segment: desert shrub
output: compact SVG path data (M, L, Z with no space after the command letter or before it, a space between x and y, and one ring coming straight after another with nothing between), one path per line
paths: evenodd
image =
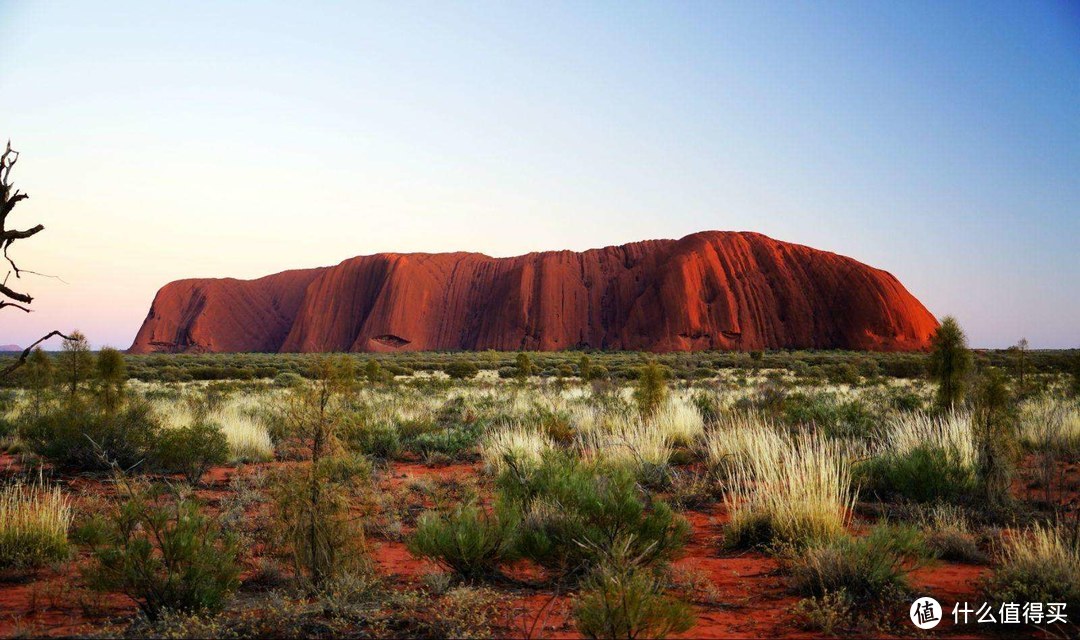
M1075 526L1060 524L1055 526L1037 525L1028 531L1013 537L1007 542L1001 564L985 584L986 595L994 602L1024 603L1029 602L1049 602L1066 603L1066 612L1073 612L1080 608L1080 530Z
M276 387L285 388L295 388L300 386L305 382L302 376L294 372L281 372L275 376L273 382Z
M109 469L112 462L127 470L145 462L154 452L159 428L148 403L133 400L114 412L106 412L91 404L76 400L61 405L28 420L20 429L20 437L32 451L50 460L62 468L76 470L94 470Z
M839 629L850 625L855 616L855 606L850 597L844 590L829 593L822 596L803 599L796 605L794 612L801 626L809 630L820 631L827 635L834 635Z
M198 484L211 466L225 463L229 456L229 445L226 436L216 424L205 422L197 422L188 426L163 430L156 454L157 465L164 470L182 473L187 481L193 485Z
M289 562L297 579L315 590L343 571L367 571L367 555L363 532L350 515L351 499L354 493L370 480L371 468L366 459L331 456L298 468L282 471L274 480L271 491L274 508L274 525L271 533L277 552Z
M68 498L63 495L59 487L47 487L40 481L36 484L14 484L0 488L0 569L34 567L66 557L69 550L67 533L72 519L72 511Z
M203 514L195 501L182 499L164 501L134 491L119 509L106 541L94 550L95 563L86 569L86 579L91 587L100 591L120 591L134 600L149 619L155 620L165 611L192 612L221 610L229 596L239 585L240 568L237 562L238 551L233 537L222 533L214 521Z
M456 507L446 513L426 512L419 519L415 533L409 540L408 547L412 553L433 559L468 580L481 579L495 575L502 564L513 559L516 548L516 532L518 520L509 510L503 510L499 513L491 513L474 504L465 504Z
M343 434L343 439L350 448L364 454L380 460L387 460L395 458L401 451L402 445L398 430L393 425L379 422L373 422L353 426L345 430Z
M875 416L861 401L841 401L831 394L815 394L793 393L785 398L783 405L783 420L791 425L811 425L834 437L843 437L860 436L870 432L875 422Z
M637 371L637 381L634 393L634 398L640 413L644 418L650 418L657 412L666 400L668 391L663 368L655 362L649 362Z
M950 561L973 563L981 563L987 561L987 557L980 549L974 535L972 534L969 520L965 513L955 506L944 504L937 504L924 512L919 519L919 526L924 532L924 541L927 548L935 557Z
M518 547L522 555L564 575L582 575L602 561L601 553L623 536L630 540L628 552L648 564L668 561L680 551L689 535L689 524L663 501L653 499L638 485L634 473L624 467L585 463L565 454L553 452L547 455L531 475L519 475L511 469L499 476L499 484L504 498L523 513Z
M455 426L421 433L406 441L405 447L425 457L440 454L450 459L462 459L466 458L475 451L482 435L482 430L480 425L474 423Z
M453 379L461 380L474 378L478 374L479 369L475 363L469 361L459 360L451 363L444 368L444 372Z
M825 542L813 544L802 550L789 561L794 588L804 595L820 598L829 594L843 593L858 605L883 602L906 595L910 589L907 577L913 562L927 555L918 530L912 527L878 524L864 537L841 536Z
M944 448L930 445L913 448L905 452L887 455L869 460L857 466L855 477L865 490L885 497L900 496L917 502L928 503L940 500L955 501L968 495L974 490L976 482L974 470L965 464L961 454L953 448Z
M638 558L629 558L631 544L627 539L616 543L615 554L599 567L585 581L574 612L579 632L587 638L619 639L630 638L665 638L668 634L685 632L693 626L694 619L689 605L664 593L664 581L649 568L640 564Z

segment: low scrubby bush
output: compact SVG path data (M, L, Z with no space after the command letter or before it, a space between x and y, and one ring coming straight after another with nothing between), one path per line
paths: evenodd
M630 539L628 552L648 564L664 562L678 554L689 536L689 524L663 501L653 499L638 485L634 472L623 467L586 463L561 453L553 453L546 456L533 474L524 477L507 470L499 479L504 498L522 513L519 549L523 555L560 574L581 576L597 566L603 558L599 553L621 538Z
M517 517L507 510L497 513L491 513L474 504L459 505L446 513L427 512L420 517L414 534L407 543L410 551L417 555L431 558L468 580L482 579L496 574L501 565L513 559L516 553Z
M157 465L163 470L182 473L189 484L195 485L199 483L202 477L212 466L225 463L229 457L229 444L225 435L217 425L209 422L197 422L188 426L163 430L156 452Z
M105 541L94 550L95 563L85 570L88 584L99 591L120 591L137 602L140 609L149 619L156 620L165 610L189 613L221 610L229 596L239 585L240 567L237 562L238 550L233 537L222 533L214 521L202 513L198 504L190 500L163 501L135 492L120 508Z
M114 412L107 412L88 402L72 401L27 420L20 432L20 437L33 452L48 459L61 468L73 470L96 470L109 469L113 463L126 470L144 464L155 452L159 428L148 403L141 401L131 401Z
M663 638L672 633L683 633L693 626L694 620L690 607L680 600L664 593L665 582L646 566L641 566L638 558L629 557L631 544L627 539L616 543L615 553L585 580L574 612L578 629L584 637L601 639Z
M846 536L811 545L800 551L792 558L790 567L794 586L803 595L819 598L830 594L843 593L855 603L861 605L888 601L906 595L910 589L907 577L913 561L928 556L920 535L913 527L878 524L865 537L857 538Z

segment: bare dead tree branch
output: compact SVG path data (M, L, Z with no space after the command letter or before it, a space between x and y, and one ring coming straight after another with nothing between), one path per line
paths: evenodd
M4 368L0 370L0 378L5 377L20 367L24 364L35 347L41 343L55 336L59 336L66 340L71 340L72 338L57 330L53 330L48 334L39 339L23 350L15 362L10 364Z
M10 264L17 278L21 277L22 272L8 254L8 250L15 241L29 238L44 230L44 226L40 224L25 230L7 230L7 218L17 204L30 196L12 187L11 180L11 172L19 157L19 153L12 149L9 139L5 149L0 155L0 246L2 246L3 256ZM0 295L8 300L0 299L0 311L5 307L13 307L28 313L32 311L28 306L34 300L29 294L16 291L7 286L7 276L0 286ZM24 364L34 348L43 342L55 336L60 336L66 339L72 339L56 329L38 340L22 351L20 356L12 363L0 370L0 378L7 376Z

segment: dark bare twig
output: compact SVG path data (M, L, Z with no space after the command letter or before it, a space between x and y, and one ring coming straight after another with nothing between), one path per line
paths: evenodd
M25 363L33 349L41 343L55 336L59 336L67 340L74 339L57 330L53 331L39 339L23 350L15 362L0 370L0 378L5 377L20 367Z

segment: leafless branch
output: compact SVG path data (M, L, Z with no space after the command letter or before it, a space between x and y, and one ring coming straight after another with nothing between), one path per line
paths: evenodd
M24 364L35 347L41 343L55 336L59 336L67 340L72 340L73 338L64 334L57 330L53 330L48 334L39 339L24 349L14 363L12 363L0 370L0 378L5 377L19 368Z

